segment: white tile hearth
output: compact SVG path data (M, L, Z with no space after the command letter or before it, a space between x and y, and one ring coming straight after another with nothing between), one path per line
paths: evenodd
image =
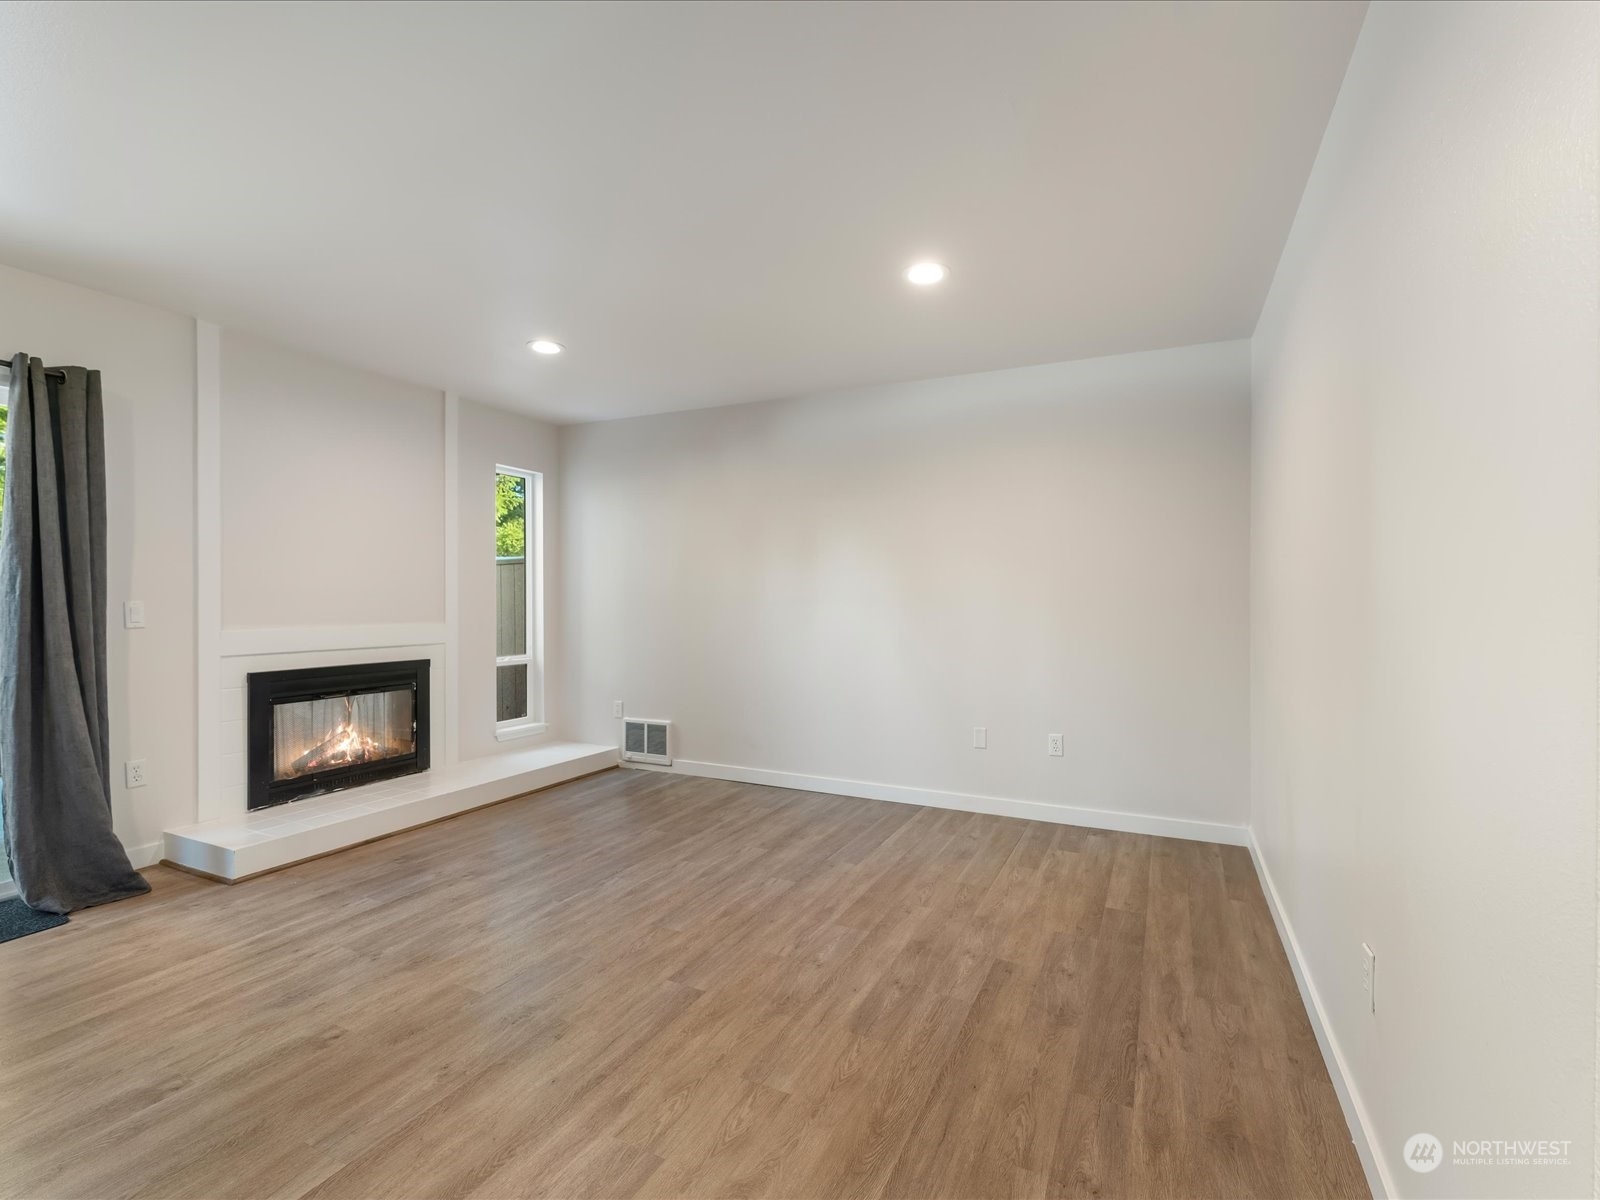
M587 743L555 742L517 753L467 760L420 773L245 814L166 830L165 859L171 863L230 882L450 816L616 765L618 748Z

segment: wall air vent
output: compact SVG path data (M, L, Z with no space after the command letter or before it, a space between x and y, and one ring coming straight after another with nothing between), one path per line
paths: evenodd
M627 718L624 722L622 757L625 761L670 765L672 760L669 751L669 721L637 718Z

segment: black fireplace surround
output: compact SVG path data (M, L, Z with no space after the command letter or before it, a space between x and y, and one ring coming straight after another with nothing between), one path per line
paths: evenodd
M247 808L251 810L425 770L429 767L429 659L252 673L247 675Z

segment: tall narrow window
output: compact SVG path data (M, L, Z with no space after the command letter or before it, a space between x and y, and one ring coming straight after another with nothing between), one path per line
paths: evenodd
M538 473L502 466L496 468L495 554L496 586L496 736L509 737L542 729L542 602L541 524L542 478Z

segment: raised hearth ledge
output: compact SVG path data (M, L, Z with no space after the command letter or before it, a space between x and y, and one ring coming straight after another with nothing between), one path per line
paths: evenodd
M524 751L434 767L425 772L260 810L235 818L218 819L164 831L165 860L170 865L230 883L612 767L620 761L617 747L556 741Z

